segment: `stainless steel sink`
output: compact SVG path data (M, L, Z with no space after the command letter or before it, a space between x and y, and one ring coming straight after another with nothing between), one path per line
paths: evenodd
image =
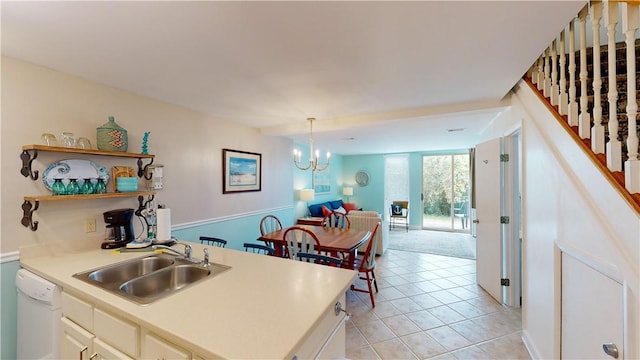
M87 276L90 279L103 284L120 284L131 279L147 274L174 264L174 260L172 258L156 256L150 256L142 258L136 259L122 263L117 264L96 270L90 272Z
M223 272L231 267L218 264L208 264L208 266L191 262L185 259L166 254L157 254L130 260L103 267L74 274L73 277L94 285L112 293L141 304L148 304L154 301L172 294L209 277Z

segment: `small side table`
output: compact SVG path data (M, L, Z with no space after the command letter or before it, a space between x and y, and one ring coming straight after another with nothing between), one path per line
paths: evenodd
M299 225L303 225L322 226L322 222L324 218L322 217L304 217L306 218L301 218L297 220L297 224Z

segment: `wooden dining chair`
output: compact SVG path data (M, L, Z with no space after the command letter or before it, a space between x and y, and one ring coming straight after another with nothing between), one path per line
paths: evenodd
M261 235L268 234L282 229L283 227L281 221L274 215L265 215L260 221L259 226ZM283 246L279 244L272 242L265 242L265 246L266 245L274 249L280 248L279 254L285 254L286 252Z
M350 221L346 214L334 211L324 217L323 222L322 221L324 227L329 228L350 229Z
M245 252L251 252L257 254L262 254L274 256L275 254L275 249L265 245L256 244L252 243L244 243L243 245L245 249Z
M318 253L318 249L320 248L319 240L313 232L305 228L294 226L287 229L284 234L284 239L287 245L286 250L287 257L294 260L296 259L299 252L313 254Z
M307 262L336 267L340 267L342 263L342 259L330 256L310 253L297 252L297 259L301 261L305 261Z
M373 291L374 286L377 294L378 288L374 271L376 265L375 258L376 255L375 250L376 249L378 240L376 236L375 236L382 223L378 222L371 233L366 250L362 257L356 258L353 264L353 269L359 272L358 279L366 281L367 289L357 288L353 283L350 288L353 291L368 293L373 307L375 307L375 303Z
M260 231L261 235L264 235L275 231L283 229L281 221L275 216L273 215L265 215L260 221Z
M226 245L228 241L219 238L203 236L200 236L199 239L202 245L203 244L212 245L218 247L222 247L223 249Z

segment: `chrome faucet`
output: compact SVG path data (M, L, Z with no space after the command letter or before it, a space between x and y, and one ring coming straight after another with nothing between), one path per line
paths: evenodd
M204 258L201 264L204 267L208 267L210 266L209 259L209 250L206 248L203 249L204 254Z
M163 249L168 250L176 254L185 258L186 260L194 262L198 262L198 260L192 258L192 246L188 244L179 242L176 244L182 244L185 248L185 249L184 253L181 252L168 246L162 245L153 245L152 248L154 250L159 249Z

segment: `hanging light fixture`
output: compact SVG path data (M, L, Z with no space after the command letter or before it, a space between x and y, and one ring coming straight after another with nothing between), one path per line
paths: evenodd
M313 128L313 122L316 118L306 118L309 122L310 131L309 140L309 161L308 165L304 166L301 163L301 158L302 152L296 149L295 148L293 152L294 158L294 163L298 169L303 170L321 171L326 169L329 165L330 161L330 154L331 153L327 152L327 159L326 164L320 165L319 162L319 150L315 150L315 154L314 151Z

